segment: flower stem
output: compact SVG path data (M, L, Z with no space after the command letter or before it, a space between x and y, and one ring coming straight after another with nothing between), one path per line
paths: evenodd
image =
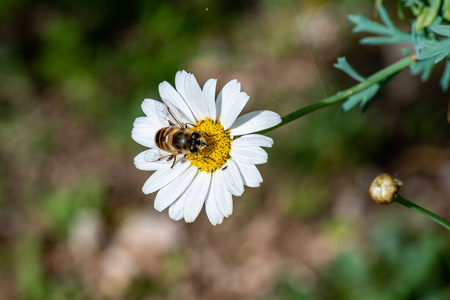
M273 127L267 129L259 132L261 134L265 133L282 126L314 111L337 103L348 98L352 95L365 89L377 83L392 77L409 66L415 61L415 57L411 56L408 56L385 68L374 74L358 84L344 91L338 93L330 97L328 97L317 102L306 106L300 109L282 117L282 122Z
M407 207L425 216L439 224L449 230L450 230L450 222L435 214L422 207L411 202L397 194L395 197L394 201Z

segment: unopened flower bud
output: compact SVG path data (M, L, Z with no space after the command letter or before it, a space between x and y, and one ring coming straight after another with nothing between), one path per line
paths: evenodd
M369 192L373 200L379 204L385 205L389 204L394 200L395 196L399 190L399 186L402 185L400 181L387 174L379 174L373 181L370 187Z

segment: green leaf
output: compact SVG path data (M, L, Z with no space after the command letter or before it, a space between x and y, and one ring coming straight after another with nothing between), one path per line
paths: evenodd
M416 75L422 73L421 79L423 82L428 80L428 79L435 64L434 61L434 57L427 59L418 61L413 64L410 68L411 72L411 74Z
M380 88L380 86L379 84L375 84L367 89L367 93L366 94L363 98L360 104L360 110L361 112L365 112L367 109L370 103L370 100L373 98ZM372 96L371 94L372 92Z
M338 57L338 62L334 64L334 67L341 70L354 79L360 82L364 81L365 79L364 77L360 75L357 71L353 69L346 59L345 57L340 57L339 59Z
M438 42L437 41L427 40L422 43L424 44L418 44L417 59L422 60L430 58L435 58L435 64L450 53L450 39L446 39Z
M380 88L380 84L375 84L349 97L341 106L339 110L341 112L346 112L353 108L354 107L359 103L360 103L360 109L362 112L366 110L368 106L370 100L373 98Z
M405 56L411 56L413 53L410 49L406 48L402 48L402 54Z
M444 52L440 54L435 57L434 62L436 64L438 63L445 58L446 58L449 53L450 52Z
M450 60L447 60L446 63L445 68L440 81L440 85L443 91L446 92L448 91L450 82Z
M444 38L440 40L436 40L433 35L430 37L424 35L423 31L419 32L413 32L413 42L416 52L418 60L424 60L430 58L434 58L434 63L438 62L450 54L450 38ZM439 25L435 25L431 27L432 31L444 36L450 36L450 26Z
M369 37L361 39L361 44L370 45L384 45L388 44L405 43L410 43L410 41L408 41L401 39L400 40L398 36L392 36L388 37Z
M423 7L424 5L424 3L420 0L404 0L401 2L403 2L405 7L415 8L419 9Z
M347 18L356 25L351 32L357 33L358 32L366 32L378 35L383 35L380 37L371 37L363 38L361 41L362 44L377 45L387 44L404 43L411 43L412 41L410 34L404 32L397 28L392 22L383 6L379 6L379 14L380 18L384 25L373 21L361 15L351 15Z
M363 32L368 32L376 34L383 34L388 35L391 31L386 27L382 25L367 18L360 14L356 15L349 15L348 17L349 21L356 25L353 29L352 32L356 33Z
M443 2L441 15L446 21L450 21L450 0L444 0Z
M382 22L386 24L389 28L398 29L394 24L389 17L389 16L383 6L380 6L379 9L379 15Z
M405 17L403 10L403 7L401 1L398 1L397 4L397 14L399 18L399 19L403 20Z
M410 8L414 16L418 16L422 10L425 5L422 0L403 0L404 6Z
M450 37L450 25L436 25L431 27L431 30L436 33L443 36Z
M439 9L441 5L441 0L428 0L428 2L429 6L424 6L421 12L416 19L415 26L415 31L419 31L431 25L435 20L438 16L439 12Z

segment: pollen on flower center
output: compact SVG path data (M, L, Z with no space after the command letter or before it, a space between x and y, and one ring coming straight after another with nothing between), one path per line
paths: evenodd
M219 121L215 121L211 119L207 118L200 121L193 127L190 130L199 132L205 140L208 145L196 154L188 154L187 157L191 162L195 166L200 170L208 173L213 172L222 167L230 157L231 145L230 130L225 130Z

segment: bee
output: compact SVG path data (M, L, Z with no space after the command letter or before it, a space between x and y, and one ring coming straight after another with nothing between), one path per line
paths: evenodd
M168 106L167 111L176 123L175 123L168 119L169 125L158 130L155 135L155 144L159 149L169 153L168 155L160 157L158 160L167 159L167 161L173 160L172 169L176 162L176 156L180 154L184 154L186 158L186 154L197 154L208 145L205 139L201 134L202 133L209 137L210 135L203 131L194 131L189 129L187 125L195 126L194 124L188 123L183 124L178 120ZM211 157L198 157L190 160L203 159L210 159L214 161Z

